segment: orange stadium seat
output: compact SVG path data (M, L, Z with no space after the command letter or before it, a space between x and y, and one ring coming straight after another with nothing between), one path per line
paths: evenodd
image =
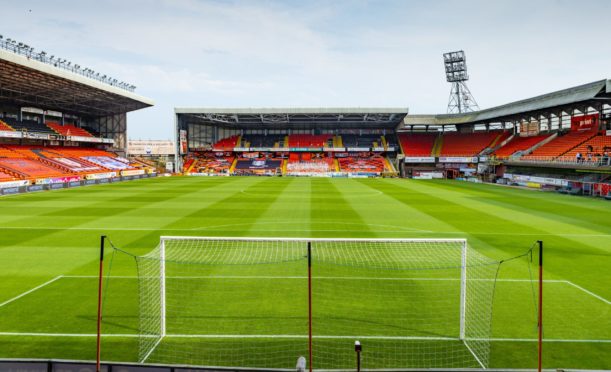
M520 137L517 135L509 142L504 146L496 150L494 154L499 158L505 158L510 156L519 151L524 151L534 146L538 143L544 140L550 136L549 134L544 134L546 135L541 135L529 137Z
M21 178L42 178L105 172L109 170L117 170L109 165L109 158L117 158L116 154L111 153L100 149L72 147L50 146L6 145L0 145L0 160L4 161L0 165L0 172L3 168L7 174L15 173ZM103 160L108 159L105 163L100 164L94 163L85 157L90 157ZM132 169L131 165L121 169Z
M7 173L3 172L0 169L0 182L11 181L15 179L13 176Z
M17 158L27 158L36 159L38 156L32 151L32 147L28 146L14 145L5 145L0 147L0 157Z
M548 157L552 158L560 156L566 153L595 136L598 132L590 130L591 131L577 132L570 132L564 135L559 136L547 143L541 146L531 153L531 154L524 157L525 159L541 157Z
M5 169L22 175L28 178L38 178L57 177L68 176L71 174L67 174L57 169L47 166L36 160L32 159L3 158L5 159L0 159L0 167Z
M70 147L53 146L49 146L44 148L44 152L45 156L50 157L74 157L93 156L97 156L116 157L117 155L113 153L104 150L92 148Z
M580 153L585 157L589 152L595 155L602 155L606 149L611 149L611 136L601 135L597 135L584 142L580 145L567 152L563 156L574 158L578 154L576 153Z

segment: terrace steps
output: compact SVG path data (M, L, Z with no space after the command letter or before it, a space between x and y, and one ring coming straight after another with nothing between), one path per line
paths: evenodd
M43 157L39 157L38 160L40 162L46 166L51 167L60 171L67 174L71 173L75 173L69 169L49 160Z
M233 174L234 171L238 162L238 157L236 156L233 161L229 169L229 173L232 174Z
M443 137L444 136L440 135L436 137L436 138L431 151L431 156L436 157L437 157L441 154L441 150L443 146Z
M29 177L27 175L16 170L11 168L0 165L0 171L11 176L16 179L25 179Z
M389 157L384 157L384 160L387 171L390 172L396 173L396 171L392 163L388 158Z

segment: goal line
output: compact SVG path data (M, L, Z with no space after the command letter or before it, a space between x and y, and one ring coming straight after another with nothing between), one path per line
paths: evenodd
M229 334L167 334L165 338L175 338L230 339L303 339L308 337L307 335L257 334L247 334L243 335ZM399 340L406 339L438 341L460 341L460 338L442 337L416 337L394 336L370 336L314 335L313 338L330 339L347 339L351 340L358 339L394 339ZM95 333L55 333L33 332L0 332L0 337L52 337L79 338L96 337ZM550 339L543 339L544 342L553 343L611 343L611 339ZM496 337L487 339L492 342L537 342L537 338L508 338ZM131 338L148 337L153 338L156 336L143 336L136 334L103 334L102 337L115 338ZM481 340L474 337L472 340Z

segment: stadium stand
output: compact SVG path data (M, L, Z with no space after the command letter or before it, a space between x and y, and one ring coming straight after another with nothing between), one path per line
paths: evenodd
M0 145L0 158L21 158L24 156L8 147Z
M382 143L385 144L386 147L393 147L393 148L397 146L397 141L394 135L390 135L388 134L381 137Z
M397 137L401 148L403 153L407 156L419 157L426 156L431 156L432 151L437 135L432 133L399 133Z
M235 158L234 156L218 156L213 153L203 153L197 155L197 157L192 158L184 164L184 171L187 172L214 174L228 174Z
M528 137L521 137L517 135L510 141L505 145L495 151L494 154L498 158L506 158L518 152L525 151L531 148L542 141L548 138L551 134L546 134L542 135Z
M83 129L72 125L62 125L58 123L52 122L47 122L46 125L60 134L66 136L94 137L90 133Z
M38 178L59 177L70 176L71 174L66 173L33 159L3 158L5 159L0 159L0 170L7 170L18 175L22 176L22 178L31 179Z
M346 147L355 147L368 148L381 146L382 141L379 135L359 135L353 134L345 135L341 135L343 144Z
M445 133L443 136L443 143L441 148L440 155L445 156L476 156L502 137L507 135L507 132L485 132L483 133Z
M239 135L235 135L235 136L228 137L220 140L212 146L214 150L231 151L237 146L240 140L240 136Z
M1 156L11 158L29 158L36 159L37 157L36 153L33 152L31 146L11 145L0 146Z
M328 134L315 135L307 134L294 134L287 137L289 137L288 141L289 147L311 147L315 148L324 147L332 147L333 143L328 142L333 139L333 136Z
M101 134L99 132L92 128L87 126L83 126L82 129L87 131L89 133L94 137L101 137Z
M124 170L132 168L129 163L119 160L119 158L115 158L107 156L84 156L83 159L87 160L87 161L103 167L110 170Z
M235 167L234 174L239 175L271 175L280 174L282 165L282 159L248 159L242 158L238 159Z
M333 158L312 157L312 153L291 153L289 156L289 160L287 164L286 171L287 175L324 175L336 170Z
M4 169L15 178L22 179L28 179L89 174L104 172L111 170L124 170L142 168L144 166L130 163L127 159L119 158L114 154L103 150L92 148L49 146L7 145L0 145L0 170Z
M380 175L384 171L385 167L385 162L383 157L378 155L373 155L375 156L365 157L355 156L341 157L338 159L340 170L343 172L351 173L370 174Z
M0 172L0 182L11 181L15 179L11 174L5 173L1 171Z
M46 125L32 120L26 120L20 121L16 119L12 118L4 118L3 121L15 130L18 131L23 131L40 133L56 135L57 133Z
M183 167L183 172L190 172L192 169L197 159L195 158L193 154L189 155L184 158Z
M268 148L277 147L284 147L284 136L274 135L251 135L243 137L241 143L239 147L264 147Z
M104 150L93 148L71 147L50 146L43 148L43 150L48 157L52 157L56 154L61 157L76 157L95 156L116 157L117 155L113 153Z
M41 162L52 165L59 168L64 168L68 172L77 174L92 173L102 172L106 170L99 166L89 162L83 159L77 158L71 158L58 157L54 158L41 158Z
M597 134L597 130L591 130L589 131L579 132L575 131L562 135L559 134L556 138L545 144L539 147L530 154L522 157L526 159L533 159L539 157L544 157L553 158L558 157L570 151L585 142L589 140Z
M0 121L0 131L14 131L14 129L8 125L8 124L1 120Z
M598 134L569 151L562 156L565 157L569 157L573 159L576 157L577 153L581 153L584 158L587 158L587 154L592 154L593 158L596 160L602 156L605 151L611 151L611 136L604 135L602 134Z

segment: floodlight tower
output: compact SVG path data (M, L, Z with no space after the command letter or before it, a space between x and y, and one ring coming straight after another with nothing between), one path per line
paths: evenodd
M447 113L464 113L479 110L479 107L466 84L466 82L469 78L467 72L466 57L463 50L443 54L447 82L453 83L452 84L447 111Z

